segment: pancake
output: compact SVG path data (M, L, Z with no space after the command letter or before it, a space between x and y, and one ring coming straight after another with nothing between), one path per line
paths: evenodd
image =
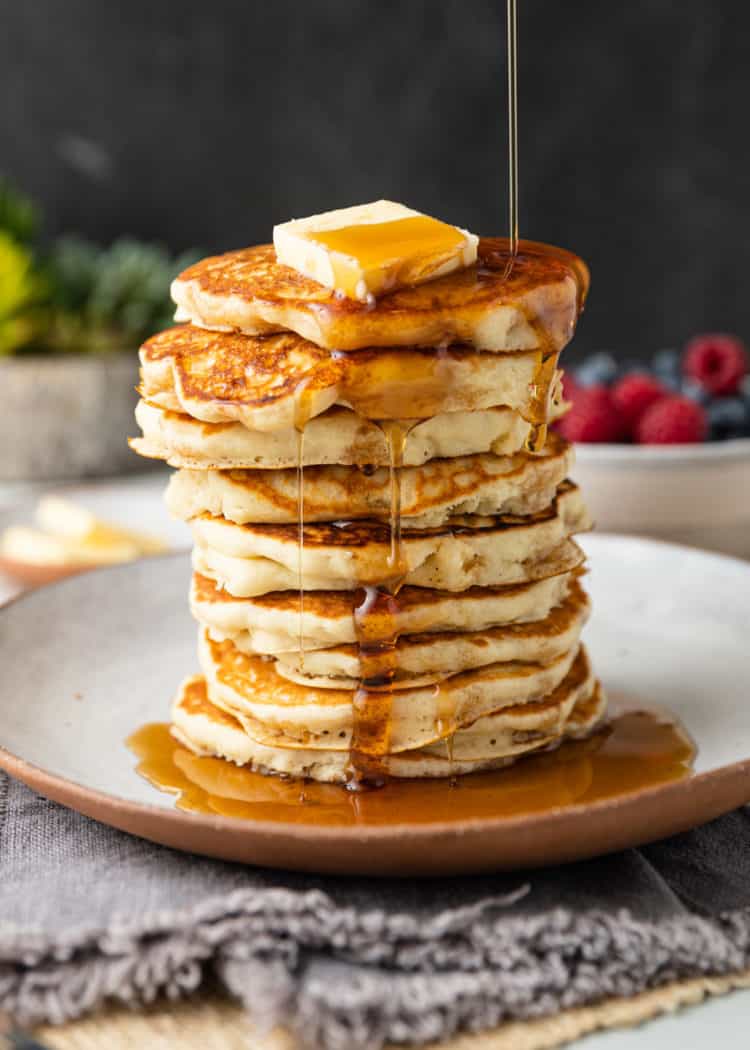
M425 284L398 290L381 297L374 306L339 296L322 285L277 262L273 245L262 245L208 258L185 270L172 284L171 294L178 308L176 318L209 328L258 334L290 330L327 349L352 350L376 346L430 346L461 342L491 351L562 349L570 340L589 285L588 269L578 257L560 249L524 241L508 275L507 241L488 237L479 242L477 264Z
M443 349L392 347L346 353L323 350L294 333L258 336L211 332L191 326L177 326L159 333L141 346L141 396L170 411L182 412L207 423L240 422L251 430L272 432L300 426L338 403L369 419L424 419L443 413L481 410L499 406L510 407L529 421L541 423L547 418L552 390L557 380L555 354L548 358L539 350L500 354L483 353L463 347Z
M473 456L433 460L422 466L399 469L401 519L404 528L438 528L457 515L529 515L548 507L573 464L573 447L553 433L540 454L520 452L506 458L485 453ZM172 515L185 521L206 514L241 524L297 523L299 519L299 479L296 471L236 470L226 471L180 470L171 477L165 500ZM304 480L304 522L312 523L369 518L389 520L391 495L390 472L385 467L366 472L355 467L321 466L306 469Z
M199 421L184 413L171 411L141 398L136 408L136 419L144 435L130 440L131 448L144 457L166 460L173 468L226 469L238 468L283 469L297 466L300 444L297 431L293 428L264 432L250 430L239 422L209 423ZM404 466L419 466L433 459L487 453L510 456L523 448L529 436L530 426L517 412L502 406L477 411L442 413L415 424L406 437L403 455ZM302 446L302 461L305 466L336 464L347 466L388 466L389 450L383 430L374 422L358 416L350 409L335 405L306 424ZM563 411L562 403L552 401L551 416L556 419Z
M305 590L336 590L383 582L394 572L390 562L390 532L387 524L370 521L307 525L304 530L304 547L300 552L296 525L238 525L221 518L204 515L191 520L195 542L193 569L215 581L235 596L244 597L300 587L300 566ZM547 574L539 564L573 534L589 528L589 518L576 486L566 482L549 508L531 516L467 517L452 519L445 527L429 530L403 530L401 548L407 584L459 592L473 586L497 586L527 582Z
M248 734L259 742L317 749L349 750L354 722L354 688L338 689L294 682L278 673L275 660L241 652L230 642L215 642L203 631L199 641L199 664L206 680L209 699L239 719ZM569 671L578 653L577 645L545 664L514 662L497 663L452 675L439 683L394 690L390 696L389 753L425 746L506 707L540 700L557 687Z
M491 722L480 721L468 730L461 730L452 737L453 756L449 759L445 743L389 756L381 762L388 775L397 778L421 778L446 777L505 766L520 756L549 746L570 735L577 736L591 731L604 713L604 695L587 667L584 676L573 669L556 690L558 705L573 703L572 710L559 732L540 729L540 736L522 725L533 718L532 704L505 710L506 727L502 737L491 735ZM247 734L238 720L209 701L203 677L197 676L183 682L172 706L173 736L195 754L218 756L260 772L343 784L349 779L348 756L345 751L287 748L259 743ZM493 757L458 758L456 751L477 755L494 752ZM515 728L511 725L515 711L519 719Z
M362 600L362 591L310 591L305 594L301 619L298 591L279 591L251 598L238 598L218 588L213 580L195 573L190 592L191 611L199 623L209 628L213 637L234 639L242 650L266 654L296 651L300 644L300 630L305 651L355 643L354 609ZM562 550L537 566L538 571L549 573L534 582L504 587L474 587L457 593L407 586L400 589L395 624L397 634L455 631L479 631L503 624L528 622L542 619L567 596L572 580L572 574L583 562L584 554L574 542L568 540Z
M394 663L398 675L403 676L399 686L409 685L413 677L428 675L448 675L501 662L547 663L578 646L581 632L590 614L590 601L578 582L574 581L566 598L543 619L522 623L499 625L472 632L452 630L400 636L395 646ZM280 673L301 684L314 677L336 688L356 688L363 672L357 644L310 650L285 652L276 655L276 667ZM235 647L244 652L253 652L249 636L241 634L232 639Z
M580 737L587 733L600 721L605 709L603 690L593 677L586 655L582 652L566 678L554 691L542 700L505 709L498 714L480 718L470 726L455 733L450 742L451 756L454 762L492 760L537 749L560 741L561 737ZM422 752L444 760L446 756L445 741L440 741L422 748Z

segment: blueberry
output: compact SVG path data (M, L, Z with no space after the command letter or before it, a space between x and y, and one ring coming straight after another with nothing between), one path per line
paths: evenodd
M598 352L589 357L576 369L575 378L580 385L586 387L600 384L609 385L617 379L618 367L616 360L609 352Z
M672 389L679 389L681 381L681 356L678 350L670 349L662 349L655 354L652 361L652 368L654 373L659 380Z
M711 401L711 395L707 390L694 380L690 378L686 378L681 381L678 388L681 394L703 406L707 406Z
M633 359L628 358L618 364L618 374L617 378L620 379L626 376L636 373L648 373L650 370L647 363Z
M745 401L750 401L750 373L748 373L742 380L740 384L740 394Z
M710 436L712 440L721 440L746 436L750 436L750 402L738 397L728 397L715 400L709 404L707 411L710 430Z

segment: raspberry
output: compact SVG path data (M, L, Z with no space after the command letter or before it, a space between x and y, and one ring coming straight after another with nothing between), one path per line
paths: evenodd
M714 396L723 396L735 393L750 367L750 361L746 350L741 340L735 336L724 334L706 334L697 336L689 341L684 352L682 365L684 374L697 382Z
M595 385L578 391L572 407L559 423L559 431L567 440L576 442L597 443L616 442L622 438L624 432L617 408L608 389L600 385Z
M708 425L705 409L690 398L675 395L664 398L652 404L645 412L637 424L635 430L635 440L641 444L677 444L698 443L707 439Z
M663 384L645 372L635 372L626 376L615 385L612 391L612 396L621 418L624 427L630 435L637 423L647 409L654 403L664 397L668 396L669 392Z

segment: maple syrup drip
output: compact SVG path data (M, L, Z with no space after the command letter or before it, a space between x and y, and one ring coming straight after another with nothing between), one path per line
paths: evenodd
M452 731L445 739L446 753L446 757L449 767L449 779L454 780L453 771L454 749L454 739Z
M389 527L390 533L389 580L385 581L389 593L397 593L407 572L402 543L402 533L400 471L403 465L403 458L407 437L416 422L405 422L398 420L386 420L379 423L380 428L386 436L389 454Z
M530 427L525 444L527 450L531 452L541 451L545 446L550 409L550 400L560 352L547 349L545 336L537 322L535 326L542 347L530 392L530 404L528 414Z
M377 422L387 440L389 452L389 491L390 495L388 576L377 583L363 588L363 596L354 609L354 617L360 667L360 682L353 699L353 725L349 759L350 787L354 790L372 786L381 786L387 778L383 760L390 750L393 681L397 670L397 650L399 617L398 594L407 573L402 541L400 478L404 450L409 431L417 423L391 420Z
M303 582L304 536L304 443L305 428L312 414L312 392L308 385L308 380L304 379L298 385L295 391L294 426L297 438L296 454L298 535L297 540L298 592L298 633L300 660L300 669L304 671L305 654L304 639L304 589Z
M410 348L406 351L382 349L374 351L331 351L331 358L341 369L343 396L357 414L377 424L384 420L426 419L443 411L445 392L450 386L453 369L453 361L447 345L431 348ZM351 371L351 362L355 357L359 360L356 372Z
M304 643L304 602L303 569L304 545L304 427L296 429L297 441L297 513L298 521L297 558L298 580L298 633L300 660L300 669L304 671L305 648Z
M452 772L453 758L453 735L456 729L456 719L455 700L451 692L443 688L442 683L438 683L433 687L436 703L436 710L435 727L436 731L444 740L446 751L446 757Z
M509 260L507 274L509 275L518 252L519 238L518 195L518 113L517 90L517 0L507 0L506 18L507 22L506 31L508 125L508 194Z
M389 780L380 790L356 793L337 785L263 775L218 758L196 756L173 739L167 724L147 724L132 735L126 743L139 759L138 772L160 790L175 795L178 809L244 819L319 826L380 826L405 823L463 822L478 818L516 817L591 803L691 777L695 748L684 730L671 715L641 707L630 707L616 712L607 723L585 739L564 741L558 748L528 756L503 769L438 780Z

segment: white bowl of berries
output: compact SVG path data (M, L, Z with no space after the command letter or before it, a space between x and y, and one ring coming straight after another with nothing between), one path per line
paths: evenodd
M649 364L618 364L610 354L596 354L565 376L565 394L572 407L557 427L565 437L577 444L574 477L583 487L598 529L649 535L750 558L750 357L741 340L726 334L707 334L691 339L683 351L660 351Z

